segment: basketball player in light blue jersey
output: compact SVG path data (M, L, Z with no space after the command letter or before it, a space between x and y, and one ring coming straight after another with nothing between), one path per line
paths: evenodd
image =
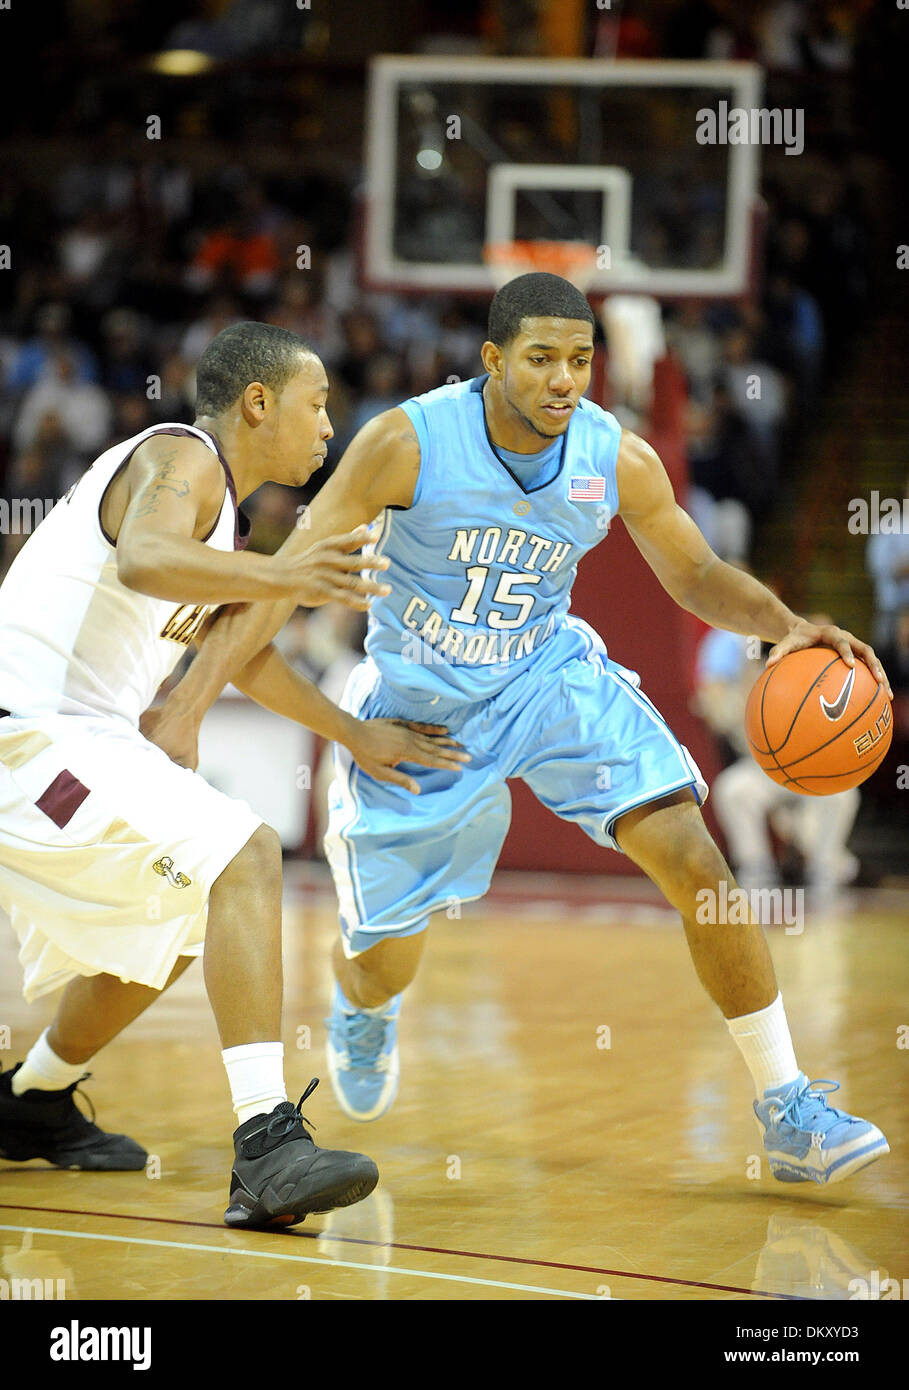
M628 854L681 914L697 976L724 1016L754 1080L758 1118L772 1171L781 1181L840 1181L890 1150L878 1127L831 1107L798 1066L761 925L704 924L696 911L705 888L727 902L735 883L700 814L708 789L695 763L640 688L638 676L610 659L599 635L569 612L576 565L618 515L669 595L707 623L775 643L770 661L798 648L828 644L850 665L860 656L886 688L886 677L871 648L836 626L816 627L793 613L754 578L720 561L676 499L655 451L588 399L595 319L584 295L561 277L535 272L509 282L492 301L482 377L429 392L377 417L361 430L312 506L309 526L286 541L288 552L376 518L373 545L388 562L389 594L372 600L365 658L351 675L343 704L351 716L398 718L442 726L464 748L462 771L398 767L394 782L374 781L338 746L326 847L339 898L341 935L333 956L337 982L329 1026L328 1061L339 1104L353 1118L372 1121L388 1111L400 1083L396 1029L402 994L416 973L434 910L485 894L511 817L507 778L521 777L551 811L580 825L596 843ZM221 617L170 704L157 736L173 755L191 760L200 718L222 687L281 628L293 605L279 601Z

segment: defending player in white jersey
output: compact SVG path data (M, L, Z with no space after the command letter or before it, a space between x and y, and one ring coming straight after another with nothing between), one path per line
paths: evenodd
M519 777L557 814L580 825L595 842L624 852L646 872L680 913L696 973L725 1020L756 1085L755 1109L772 1173L783 1182L837 1182L888 1152L886 1139L875 1125L832 1107L798 1066L767 943L759 922L703 921L703 891L723 902L736 884L698 809L708 790L698 770L630 673L608 656L600 636L568 612L576 563L605 535L594 508L622 518L639 551L675 601L710 624L776 644L770 656L825 643L851 664L860 656L884 685L887 679L871 648L840 628L800 619L754 578L719 560L676 498L654 449L584 397L591 375L594 315L581 292L560 277L533 272L510 281L493 298L480 378L431 391L379 416L360 431L311 510L316 535L341 516L349 527L384 514L377 549L389 558L391 594L373 600L366 657L348 683L345 706L355 712L440 719L473 755L461 773L415 770L422 794L413 802L355 769L340 751L327 847L338 891L342 931L333 956L337 982L330 1024L329 1060L337 1096L348 1115L375 1120L391 1105L398 1085L397 1016L402 993L416 974L432 910L485 893L509 820L508 778ZM221 686L287 618L288 605L278 602L219 620L205 651L176 692L159 734L175 747L191 748L195 726ZM290 537L284 551L299 552L299 537Z
M17 1162L39 1157L69 1169L142 1169L147 1153L129 1137L106 1134L83 1117L72 1097L90 1059L148 1006L201 954L237 1119L227 1224L256 1227L293 1224L309 1213L357 1202L374 1188L379 1173L367 1156L317 1149L285 1091L282 1042L281 862L279 837L243 802L229 799L146 740L139 719L215 606L271 598L312 606L334 599L360 609L387 587L363 572L385 564L356 554L367 538L365 526L276 557L245 553L238 502L268 480L299 487L321 465L332 430L326 408L328 384L322 363L296 335L269 325L232 325L213 340L198 363L196 423L155 426L102 454L29 538L0 587L0 900L20 938L27 1000L66 986L54 1021L20 1064L0 1075L0 1156ZM457 767L460 756L445 735L392 720L360 721L337 709L269 647L238 676L238 687L270 709L300 717L323 737L341 740L373 777L407 781L394 767L399 760Z

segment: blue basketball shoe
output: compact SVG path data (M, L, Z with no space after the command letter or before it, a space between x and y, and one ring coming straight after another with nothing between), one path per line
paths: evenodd
M754 1103L754 1111L764 1132L764 1143L773 1176L784 1182L814 1181L819 1184L841 1181L889 1152L889 1145L880 1130L872 1124L828 1105L826 1097L829 1091L813 1090L811 1086L839 1089L838 1083L822 1080L811 1083L801 1072L790 1085L765 1090L763 1099Z
M349 1117L361 1121L376 1120L389 1109L397 1093L399 1078L399 1056L397 1044L397 1024L401 995L394 996L384 1005L374 1010L359 1010L348 1000L336 983L332 1004L331 1016L325 1020L328 1027L327 1058L332 1085L341 1108Z

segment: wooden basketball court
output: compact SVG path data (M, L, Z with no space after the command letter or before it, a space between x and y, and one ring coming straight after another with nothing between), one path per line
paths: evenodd
M385 1118L366 1126L347 1120L334 1102L323 1053L334 922L334 895L322 869L297 865L287 873L285 1037L289 1090L295 1101L313 1074L324 1080L305 1108L321 1145L363 1149L379 1162L381 1184L366 1202L277 1235L231 1232L221 1224L230 1170L233 1111L198 965L97 1060L87 1088L103 1126L129 1133L150 1150L148 1173L84 1174L0 1161L0 1280L40 1279L47 1298L151 1300L847 1300L860 1285L909 1277L909 1052L905 891L852 892L807 921L800 935L771 928L772 947L800 1063L812 1078L830 1077L843 1083L834 1102L881 1125L892 1154L842 1185L784 1187L769 1177L751 1110L751 1080L727 1030L695 979L678 919L645 883L626 879L501 875L489 899L465 908L463 921L437 917L420 974L406 997L401 1022L402 1083L397 1103ZM24 1005L13 932L0 926L0 1035L4 1068L21 1059L54 1010L53 1000Z

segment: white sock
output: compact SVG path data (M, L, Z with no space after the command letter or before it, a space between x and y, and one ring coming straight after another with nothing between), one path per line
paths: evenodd
M31 1089L50 1091L65 1089L83 1077L86 1071L86 1063L70 1064L60 1059L47 1042L49 1028L45 1030L28 1053L25 1061L13 1077L11 1083L13 1094L18 1096Z
M795 1081L800 1071L795 1056L781 995L779 993L773 1003L764 1009L750 1014L726 1020L728 1027L740 1050L753 1078L758 1098L762 1098L766 1089L779 1087Z
M283 1069L284 1045L280 1042L258 1042L222 1050L222 1056L227 1072L238 1127L254 1116L260 1114L268 1114L281 1102L287 1100Z

